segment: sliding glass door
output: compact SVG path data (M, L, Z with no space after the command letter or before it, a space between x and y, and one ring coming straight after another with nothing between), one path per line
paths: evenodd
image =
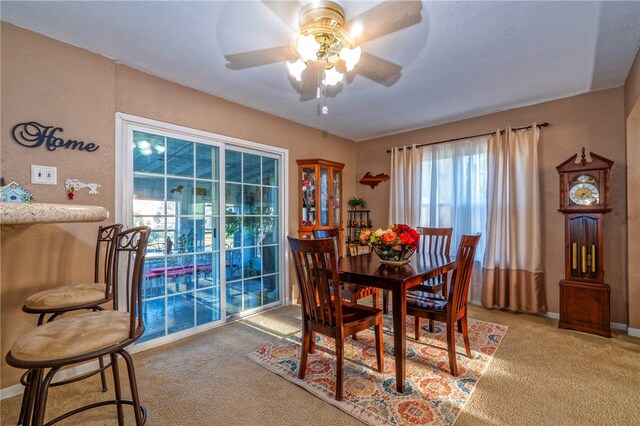
M281 287L280 186L281 161L278 155L182 137L173 137L168 133L141 129L130 132L130 146L133 152L132 191L133 226L145 225L152 228L145 264L143 287L143 315L146 331L140 343L226 321L231 318L280 304Z

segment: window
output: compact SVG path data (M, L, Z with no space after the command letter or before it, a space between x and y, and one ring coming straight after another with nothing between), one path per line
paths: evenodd
M456 248L462 234L485 233L486 217L487 159L488 138L483 137L440 144L422 146L422 179L420 215L420 225L432 227L453 227L454 232L451 246ZM485 239L481 239L476 254L476 260L482 260Z

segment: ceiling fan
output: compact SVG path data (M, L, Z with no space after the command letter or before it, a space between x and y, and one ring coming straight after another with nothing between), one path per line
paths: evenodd
M237 70L285 61L292 77L301 84L299 90L302 102L319 97L321 83L325 88L340 83L347 72L351 75L357 73L368 79L386 86L391 86L400 79L402 66L363 51L360 46L370 41L421 22L422 1L384 1L359 15L347 20L343 8L337 3L330 1L314 1L303 6L296 0L292 1L261 1L286 24L290 26L292 16L298 15L298 28L291 28L294 32L290 44L276 47L234 54L225 55L227 69Z

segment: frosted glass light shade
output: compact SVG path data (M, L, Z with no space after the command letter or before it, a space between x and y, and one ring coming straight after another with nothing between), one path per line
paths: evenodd
M287 67L291 76L293 76L297 81L301 81L301 77L304 70L305 70L307 66L305 62L304 63L302 59L298 59L297 61L293 62L287 62Z
M310 60L318 61L317 53L321 45L314 39L316 38L312 35L308 35L304 36L298 36L296 43L296 49L300 56L303 62L307 62Z
M346 48L346 47L341 50L339 54L340 59L342 59L345 63L347 71L353 70L355 66L359 61L361 54L361 49L359 46L352 49Z
M332 68L325 70L325 77L323 81L321 82L326 86L331 86L335 85L343 80L343 74L339 72L334 68L336 67L332 67Z

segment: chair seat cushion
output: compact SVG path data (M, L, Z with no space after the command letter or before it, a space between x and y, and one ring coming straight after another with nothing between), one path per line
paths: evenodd
M447 300L443 297L439 295L434 295L429 293L419 292L407 292L407 307L421 309L442 311L446 311Z
M35 310L49 310L67 308L75 306L79 306L101 301L105 299L105 283L83 283L81 284L57 287L52 289L42 291L27 298L25 302L25 307Z
M46 362L65 359L91 353L111 346L123 341L129 337L129 327L130 315L126 312L108 310L104 311L91 312L62 318L45 324L20 337L14 344L10 352L16 360L26 362Z

